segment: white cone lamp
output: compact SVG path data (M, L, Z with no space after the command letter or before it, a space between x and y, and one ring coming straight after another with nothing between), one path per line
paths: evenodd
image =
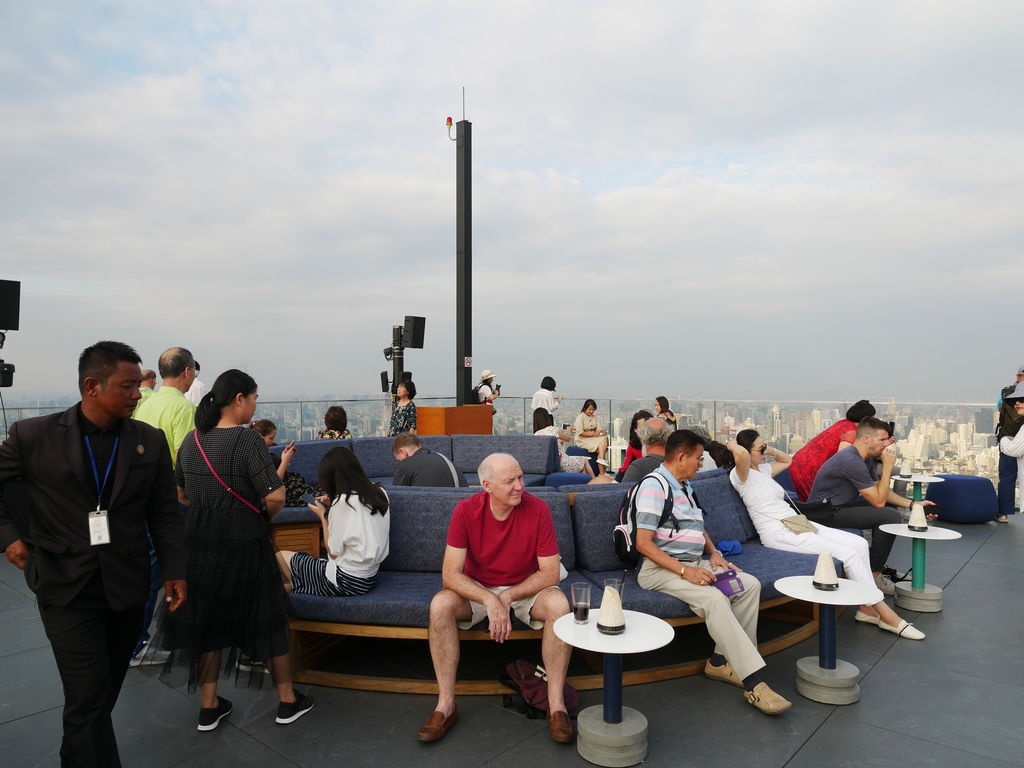
M811 580L815 589L826 591L834 591L838 590L839 584L831 552L820 553L817 563L814 575Z
M624 617L620 595L613 586L605 586L597 622L597 628L601 633L611 635L623 634L625 628Z
M910 517L907 525L909 530L917 532L926 532L928 528L927 518L925 513L923 504L915 501L912 506Z

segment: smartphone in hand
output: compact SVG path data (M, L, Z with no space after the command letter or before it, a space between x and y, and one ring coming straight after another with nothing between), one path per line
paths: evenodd
M312 504L314 505L318 503L315 497L309 493L303 493L300 497L302 501L308 504Z

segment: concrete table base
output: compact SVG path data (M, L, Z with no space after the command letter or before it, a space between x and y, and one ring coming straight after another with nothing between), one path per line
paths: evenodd
M895 604L899 607L918 612L940 612L943 608L942 600L943 588L925 583L920 589L898 583L895 587Z
M809 699L827 704L842 705L854 703L860 699L860 689L857 683L859 676L859 670L855 665L837 658L835 669L824 669L819 664L819 657L803 657L797 661L797 674L796 687L799 693Z
M622 721L618 723L605 723L602 706L591 706L581 711L577 718L577 750L580 756L591 763L612 768L621 768L638 764L646 759L648 742L648 722L645 715L629 707L622 707Z

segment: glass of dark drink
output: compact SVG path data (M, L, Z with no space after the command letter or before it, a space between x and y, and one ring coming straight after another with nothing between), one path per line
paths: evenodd
M571 588L572 594L572 603L574 615L574 620L576 624L588 624L591 598L591 584L582 582L573 583Z

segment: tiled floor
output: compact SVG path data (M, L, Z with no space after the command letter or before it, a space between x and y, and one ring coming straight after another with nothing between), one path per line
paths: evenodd
M825 706L802 698L794 689L794 661L817 652L816 637L768 658L766 676L770 684L794 702L791 712L768 719L745 704L738 690L697 677L626 688L625 702L646 714L651 725L647 766L677 766L682 763L745 767L937 766L980 767L1024 765L1024 727L1021 723L1024 606L1018 580L1024 578L1024 518L1007 525L951 526L963 534L961 541L929 544L928 582L947 586L943 613L907 616L929 635L925 642L913 643L853 622L851 612L840 619L839 656L861 667L862 701L846 707ZM214 733L196 732L197 699L145 671L130 670L114 718L125 766L325 766L512 766L587 765L572 748L550 742L544 725L503 709L499 696L462 697L460 722L440 744L421 745L414 734L433 706L432 697L310 688L317 701L316 709L289 728L272 723L277 701L270 691L226 688L222 693L234 701L235 711ZM0 573L0 764L14 768L59 765L61 688L32 598L19 571L3 562ZM899 538L890 562L902 568L910 564L910 542ZM599 703L600 692L584 692L584 705Z

